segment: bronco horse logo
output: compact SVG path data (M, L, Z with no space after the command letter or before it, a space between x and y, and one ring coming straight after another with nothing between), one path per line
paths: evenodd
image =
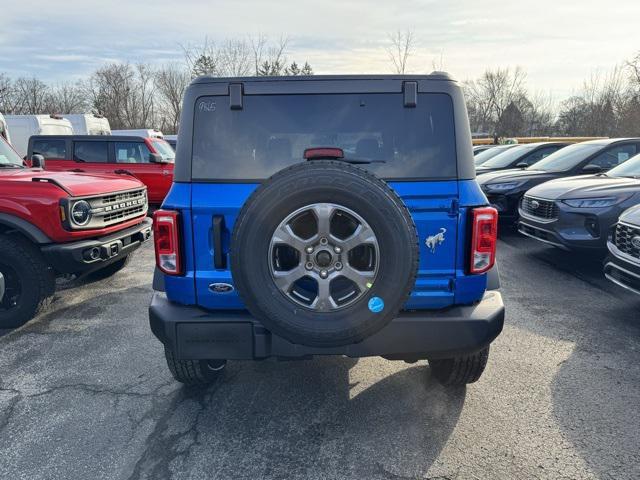
M425 242L426 246L430 249L433 254L437 246L441 244L446 240L444 234L448 231L444 228L440 228L439 233L428 237Z

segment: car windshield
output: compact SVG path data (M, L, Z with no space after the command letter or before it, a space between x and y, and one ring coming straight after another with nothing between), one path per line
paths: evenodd
M309 148L328 147L338 148L343 151L345 161L361 162L362 166L382 178L403 180L455 178L457 174L453 105L449 95L437 93L419 93L416 107L408 108L404 106L403 94L364 93L360 94L300 94L278 95L244 95L242 109L234 110L224 106L230 101L224 97L201 97L196 105L193 145L192 174L194 179L252 181L266 179L283 168L304 161L304 151Z
M475 165L478 166L485 164L486 162L495 157L516 146L513 145L502 145L500 146L496 146L477 154L474 158Z
M163 139L153 139L152 143L154 147L157 151L162 156L165 161L174 162L175 158L175 153L171 146Z
M23 168L23 161L15 151L8 145L4 139L0 137L0 168Z
M635 156L618 166L610 170L606 174L607 176L616 177L623 177L640 178L640 154Z
M562 172L570 170L591 155L604 147L604 144L587 144L581 143L567 146L528 167L527 170L533 170L549 172Z
M512 164L522 157L527 153L535 147L528 145L520 145L507 150L502 152L489 160L482 165L483 167L492 168L503 168L508 166Z

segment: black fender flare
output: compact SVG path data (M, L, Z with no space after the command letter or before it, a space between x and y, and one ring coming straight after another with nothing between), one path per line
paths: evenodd
M22 234L31 241L36 244L45 244L52 243L52 240L36 226L29 222L23 219L13 215L4 213L0 213L0 226L8 227L10 230L14 230Z

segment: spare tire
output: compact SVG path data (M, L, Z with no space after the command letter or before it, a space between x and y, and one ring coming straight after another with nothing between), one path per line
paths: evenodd
M415 283L419 256L417 233L412 219L401 199L385 182L363 169L341 161L315 160L292 166L277 173L255 190L243 207L235 223L231 244L231 272L238 292L251 314L272 332L294 343L319 347L339 346L359 342L381 329L395 317L406 301Z

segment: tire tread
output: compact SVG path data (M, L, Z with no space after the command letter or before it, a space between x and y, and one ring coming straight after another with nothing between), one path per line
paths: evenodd
M473 354L446 359L430 360L429 363L434 376L442 384L446 386L459 386L469 384L478 381L485 369L488 359L490 349L487 347L482 350Z

